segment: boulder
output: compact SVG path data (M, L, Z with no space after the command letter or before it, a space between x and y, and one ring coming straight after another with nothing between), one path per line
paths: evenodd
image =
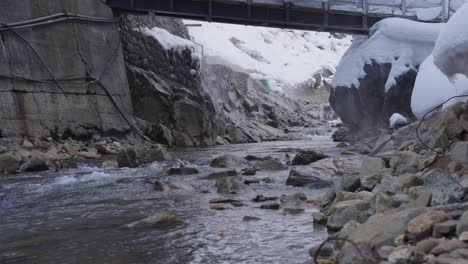
M45 155L37 153L33 154L30 158L26 160L26 162L21 165L19 169L22 172L31 172L44 171L49 169L49 165L51 165L50 161L46 159Z
M301 165L308 165L319 160L327 158L328 156L312 151L302 151L298 153L297 153L292 161L292 165L294 166Z
M463 142L465 141L461 142L458 142L453 145L449 153L449 156L451 160L457 162L461 164L468 164L468 142Z
M410 208L398 211L391 210L377 216L373 217L359 226L350 234L349 239L355 242L366 242L371 248L375 248L386 245L395 245L394 242L395 238L405 233L409 223L413 218L423 213L428 209L425 208Z
M170 168L167 170L167 174L170 175L188 175L195 174L199 173L199 170L197 168L193 167L189 167L181 166L182 167L174 168Z
M418 216L414 218L409 222L408 227L408 236L413 239L419 239L433 235L432 234L434 225L445 221L449 220L450 216L446 213L441 211L429 211Z
M448 204L461 202L465 194L464 189L456 180L445 171L441 169L434 169L423 176L424 181L423 190L432 194L431 206L444 205Z
M323 176L314 172L313 170L307 171L297 168L292 168L285 184L297 187L307 187L317 189L332 187L333 186L333 182L330 177L323 178Z
M236 168L245 167L249 165L247 161L246 160L236 156L228 154L224 155L218 156L211 161L210 166L216 168Z
M382 158L376 157L372 157L366 156L362 161L361 167L360 167L359 171L359 175L362 176L368 176L375 175L379 173L386 168L386 166L385 162Z
M358 242L355 244L350 244L342 248L336 257L337 263L342 264L354 264L375 263L379 263L373 251L368 244L362 242Z
M358 200L350 200L335 204L333 208L332 207L333 213L329 217L327 223L327 227L332 230L338 230L342 228L347 222L352 220L359 223L363 223L373 214L372 210L368 201Z
M273 159L264 159L266 160L257 161L254 163L253 168L256 170L272 171L277 170L286 170L287 168L288 167L281 162L277 160Z
M341 191L349 192L353 192L360 188L361 184L360 176L356 175L345 175L341 177L334 183L335 185L335 191L338 192L343 192Z
M0 157L0 171L6 173L10 173L16 171L20 166L20 162L22 161L22 157L16 152L6 152L8 153L1 154Z

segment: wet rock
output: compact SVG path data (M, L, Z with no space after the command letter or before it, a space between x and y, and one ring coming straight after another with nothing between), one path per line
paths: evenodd
M355 264L374 263L378 263L373 251L368 244L362 242L358 242L354 245L348 245L341 249L336 257L337 263L344 264Z
M242 175L249 176L255 175L257 171L257 169L253 167L249 167L249 168L244 169Z
M408 236L413 239L419 240L432 235L433 227L436 224L449 220L450 216L446 213L441 211L429 211L418 216L414 218L409 222L408 227Z
M0 157L0 171L4 172L5 173L10 173L16 171L20 166L20 162L22 161L22 157L16 152L6 152L8 153L1 154Z
M332 187L334 182L328 177L325 178L321 175L312 170L308 171L302 169L296 168L292 168L285 185L288 185L298 187L306 187L318 189Z
M271 159L271 157L269 156L265 157L261 157L253 155L248 155L243 158L249 161L262 161L267 159Z
M312 151L302 151L298 153L297 153L292 161L292 165L294 166L301 165L308 165L319 160L321 160L327 158L328 158L328 156Z
M257 217L249 216L244 216L243 219L243 221L247 222L256 221L254 222L259 221L261 220L261 219Z
M178 168L170 168L167 170L167 174L170 175L188 175L195 174L199 173L199 170L197 168L191 167L186 167L182 166Z
M251 200L254 202L262 202L271 201L278 200L278 197L267 197L263 195L258 195L253 199Z
M238 183L231 177L227 177L223 178L216 180L215 187L217 188L217 192L219 193L230 194L236 194L239 189Z
M461 164L468 164L468 142L462 141L460 142L458 142L453 145L449 153L449 156L451 160L457 162Z
M154 190L162 192L168 191L170 189L168 185L165 183L161 181L157 180L156 182L155 180L154 186Z
M338 230L342 228L347 222L352 220L360 223L364 223L373 213L370 207L369 202L361 200L351 200L342 202L336 204L333 209L333 213L329 217L327 223L327 227L332 230Z
M225 170L219 170L212 172L206 176L205 176L200 179L207 180L214 180L227 177L232 177L237 176L237 174L236 170L232 169L229 169Z
M216 203L214 204L210 204L210 209L215 210L223 210L232 209L235 207L232 204L228 203Z
M460 218L456 228L456 232L459 237L463 232L467 232L468 230L468 211L465 211Z
M120 167L125 167L134 168L139 166L145 164L155 161L164 161L172 159L171 155L164 148L159 145L154 145L150 146L133 146L124 148L119 154L117 159Z
M324 214L319 212L314 212L312 215L313 220L314 224L326 224L327 222L328 217Z
M336 142L341 142L346 141L349 134L349 130L348 129L344 127L341 127L335 131L332 136L333 141Z
M333 202L336 196L336 192L335 189L329 189L324 195L320 204L320 205L322 208L327 207Z
M263 170L267 171L278 170L283 170L287 169L287 166L286 166L282 163L281 162L274 159L265 159L267 160L256 161L254 165L253 166L255 170Z
M216 157L211 161L210 166L216 168L239 168L248 166L248 162L245 160L241 158L234 156L235 155L225 154L227 155L223 155Z
M391 246L383 246L376 250L376 254L379 258L383 260L387 260L392 252L395 250L395 247ZM382 263L381 261L380 264Z
M435 224L433 227L433 237L440 238L440 237L449 236L455 233L458 221L454 220L450 220Z
M179 223L179 222L176 216L166 212L163 212L134 222L127 224L126 227L131 228L153 227L158 227L168 225L173 225Z
M266 203L268 204L264 204L260 206L260 209L278 210L279 210L280 206L280 204L278 203Z
M40 152L36 150L32 150L34 151L31 151L29 156L24 163L20 166L19 171L24 172L34 172L50 170L48 169L54 167L53 163L49 160L47 155Z
M394 242L395 238L405 233L407 229L409 222L415 217L426 211L426 208L411 208L395 212L389 211L377 216L373 217L366 222L357 227L350 235L349 239L356 242L366 242L373 248L386 245L395 245Z
M33 143L29 142L31 141L25 140L24 141L22 145L23 148L29 150L33 149L34 147Z
M260 179L253 179L251 180L244 180L244 184L248 185L255 184L260 184L261 180L260 182Z
M336 235L336 237L340 238L347 239L352 232L361 224L357 222L352 220L350 221L348 221L343 227ZM345 243L345 241L343 240L338 240L334 242L337 247L342 247Z
M289 195L281 195L280 200L282 204L293 203L299 202L303 202L307 200L307 196L303 193L295 193L297 194Z
M79 151L75 154L79 157L85 159L95 159L99 157L100 157L97 150L93 148L90 149L86 151Z
M317 256L317 257L328 258L332 256L334 252L334 248L329 244L324 244L323 246L320 244L318 244L309 249L309 255L313 258Z
M461 202L464 196L464 188L452 177L448 173L441 169L436 169L429 172L423 176L424 180L424 190L432 194L431 206L444 205L454 203Z
M304 213L306 211L302 208L296 207L287 207L283 209L284 212L291 215L296 215Z

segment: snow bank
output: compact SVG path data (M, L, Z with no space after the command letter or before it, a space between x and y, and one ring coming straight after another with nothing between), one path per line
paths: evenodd
M336 87L342 86L347 87L359 87L359 79L365 77L364 66L367 64L371 64L373 60L380 64L391 63L392 67L385 87L387 92L396 82L396 78L405 73L410 69L420 65L428 55L432 52L433 48L443 24L433 24L411 21L399 18L388 18L377 23L371 30L371 35L368 40L364 39L358 40L349 51L345 54L338 67L331 86Z
M199 57L200 55L194 43L189 40L177 36L170 33L166 30L161 28L155 27L151 29L145 27L140 30L145 35L152 37L158 41L165 50L173 50L178 52L182 52L182 51L187 49L191 51L193 57Z
M435 107L443 103L451 97L466 94L468 94L468 78L460 75L455 77L452 82L434 65L432 53L423 63L420 68L413 91L411 102L411 107L414 115L420 120L424 115ZM444 104L442 108L445 108L458 102L462 101L466 101L467 98L455 98Z
M403 126L408 124L409 123L407 119L401 115L397 113L395 113L389 118L390 128L395 128L399 126Z
M468 20L468 4L464 4L449 21L445 29L441 32L434 49L434 63L440 70L450 78L457 74L463 74L468 76L468 32L467 28Z
M328 33L324 33L257 27L202 22L202 27L190 27L189 32L195 42L204 46L204 54L208 62L222 64L232 67L233 65L252 75L255 79L266 79L279 81L274 86L281 86L279 82L292 86L299 84L311 78L314 73L323 68L335 68L340 59L351 43L351 37L337 38ZM186 23L193 23L191 20Z

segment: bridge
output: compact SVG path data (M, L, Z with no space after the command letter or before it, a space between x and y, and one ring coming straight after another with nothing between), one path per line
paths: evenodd
M438 0L434 1L420 0L283 0L107 0L107 4L115 10L120 12L147 13L163 16L168 16L196 20L247 25L309 30L347 33L352 34L367 34L370 28L379 21L388 17L401 17L417 21L434 22L447 22L450 12L450 0Z

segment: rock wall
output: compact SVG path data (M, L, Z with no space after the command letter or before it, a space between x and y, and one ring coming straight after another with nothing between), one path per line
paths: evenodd
M204 63L202 71L202 82L204 87L207 91L214 102L218 115L219 135L230 143L244 143L283 139L287 138L286 132L290 127L297 126L313 125L312 119L307 116L306 112L299 103L282 94L267 92L260 82L250 78L249 74L234 70L224 65Z
M155 38L143 34L134 28L158 26L180 37L187 37L188 33L181 20L155 17L130 17L124 30L123 41L127 70L135 116L139 118L145 134L155 141L169 145L182 146L205 146L215 144L217 132L214 107L209 97L203 90L200 79L200 60L193 56L191 51L187 49L181 52L176 50L165 50Z
M130 127L119 112L118 107L124 113L132 114L129 89L119 39L118 24L69 21L32 28L17 30L34 48L56 78L99 76L115 53L116 57L101 80L102 86L96 84L78 84L74 82L62 82L63 94L54 83L40 83L5 77L0 77L0 127L2 136L53 137L88 137L94 134L120 135L130 131ZM112 10L100 0L1 0L0 5L0 15L2 22L16 22L63 12L67 12L90 16L112 18ZM14 33L5 31L1 33L0 50L0 73L4 76L14 75L37 79L52 79L30 47ZM115 100L117 107L108 96L108 91Z

